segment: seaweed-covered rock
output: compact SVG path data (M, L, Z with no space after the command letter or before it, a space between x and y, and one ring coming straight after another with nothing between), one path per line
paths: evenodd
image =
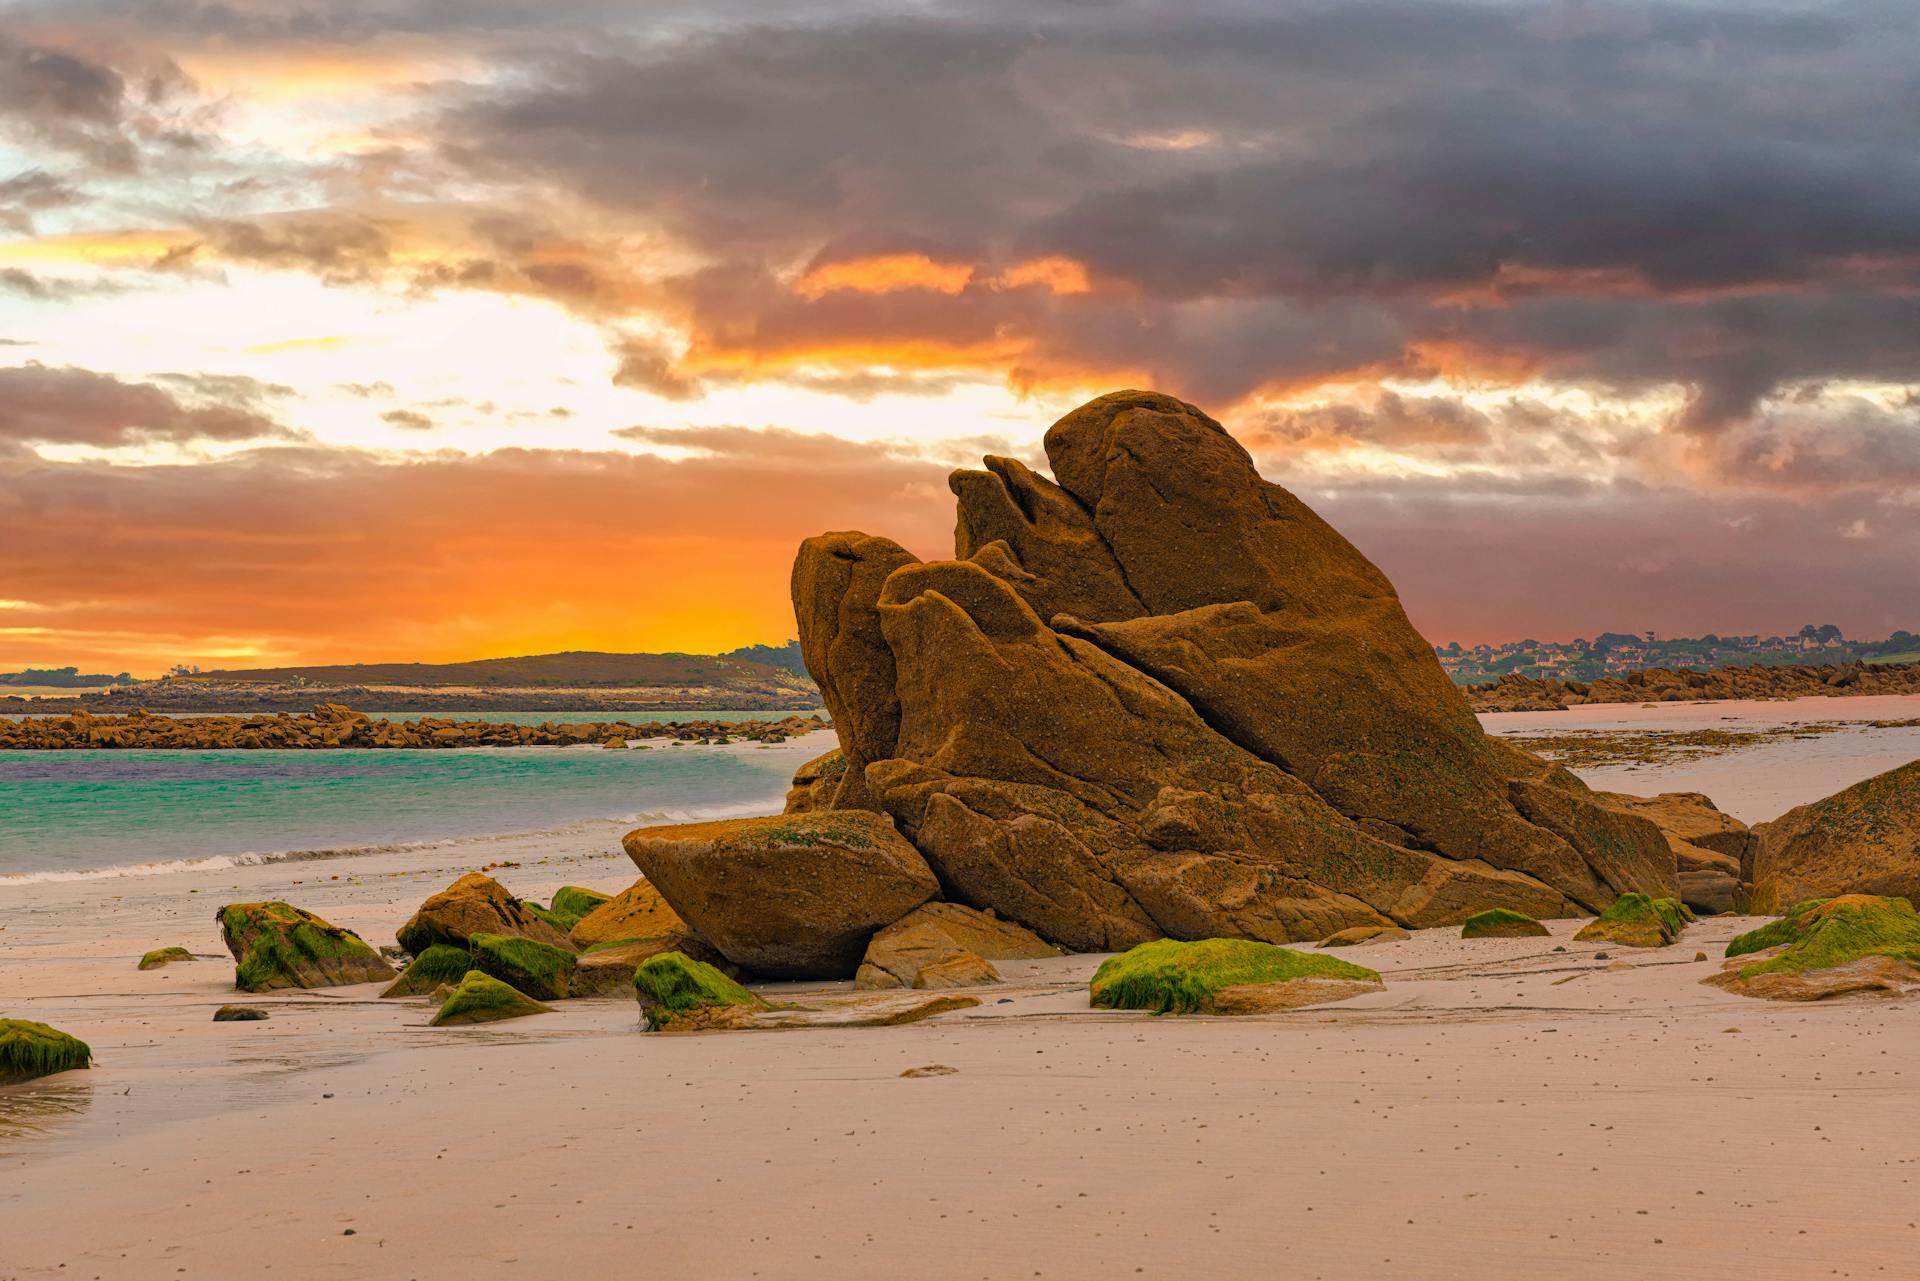
M71 1070L91 1067L91 1052L87 1044L68 1034L36 1021L0 1017L0 1086Z
M1142 944L1103 963L1090 981L1090 1003L1098 1008L1147 1010L1156 1013L1258 1013L1338 1000L1382 988L1378 972L1339 959L1300 952L1252 940L1220 939L1186 942L1167 939Z
M947 895L1079 950L1118 949L1158 937L1316 940L1348 927L1451 925L1478 907L1502 906L1536 916L1598 911L1622 892L1673 893L1674 860L1654 823L1607 808L1575 777L1485 735L1378 569L1288 491L1262 480L1244 449L1200 410L1164 395L1125 391L1098 399L1059 420L1045 440L1056 483L1007 458L951 477L959 508L955 559L922 564L895 543L858 533L826 534L802 544L792 579L802 651L831 711L844 755L833 807L884 810L931 865ZM817 775L790 802L818 808Z
M286 988L314 988L390 980L396 971L357 935L282 901L225 905L216 914L226 945L236 961L236 989L257 992Z
M194 960L194 956L187 948L171 946L152 950L143 955L138 964L138 969L144 971L163 967L171 963Z
M1462 927L1461 935L1462 939L1481 938L1502 938L1543 937L1549 934L1547 928L1538 921L1522 913L1500 908L1493 908L1475 913L1467 918Z
M394 981L381 994L382 999L432 994L441 984L456 984L473 967L469 949L446 944L435 944L413 959Z
M770 1007L765 1002L714 967L690 958L679 952L668 952L647 959L636 968L633 983L640 1010L651 1030L693 1030L722 1027Z
M682 933L650 938L624 940L594 945L581 954L569 982L569 995L576 998L632 998L635 971L644 961L667 952L679 952L694 960L709 964L736 980L740 977L739 971L708 943L692 935Z
M624 891L586 913L572 928L568 937L574 946L584 949L601 943L684 934L688 927L650 882L642 877Z
M873 933L937 895L940 886L922 858L884 816L864 811L833 810L790 815L639 829L625 837L625 850L679 915L732 962L757 973L776 978L851 978Z
M437 943L468 947L474 935L482 933L523 937L556 946L568 946L566 932L531 912L498 882L481 873L469 873L456 880L450 887L429 897L395 935L400 946L416 956Z
M1319 943L1320 948L1336 948L1371 943L1402 941L1412 938L1408 931L1392 926L1360 926L1337 932Z
M954 903L932 902L921 907L875 934L856 974L855 987L863 989L902 987L927 989L996 982L1000 979L990 960L1035 959L1058 955L1060 950L1023 927Z
M1604 942L1636 947L1660 947L1673 943L1686 925L1694 919L1692 912L1675 898L1653 899L1641 894L1628 894L1620 897L1597 918L1573 935L1576 942Z
M441 1027L504 1020L551 1011L549 1007L525 995L510 985L475 969L467 973L446 997L443 1004L430 1022L430 1026Z
M551 902L551 912L565 922L566 928L570 930L589 914L612 900L613 896L591 889L574 886L563 886L554 893Z
M1702 981L1744 996L1783 1000L1816 1000L1847 994L1898 994L1920 987L1920 915L1906 898L1865 895L1848 895L1796 905L1787 916L1731 941L1723 971Z
M577 962L577 955L569 949L522 937L481 933L471 939L471 967L506 983L525 994L540 1001L566 998Z
M211 1020L215 1022L262 1021L270 1018L269 1011L258 1007L234 1004L224 1004L217 1009Z
M1859 783L1820 801L1793 809L1779 818L1755 827L1753 911L1764 913L1778 911L1783 904L1839 895L1899 896L1920 903L1920 760Z

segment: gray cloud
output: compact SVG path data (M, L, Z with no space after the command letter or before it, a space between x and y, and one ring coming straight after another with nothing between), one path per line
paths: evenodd
M199 440L242 440L289 435L286 429L253 407L258 394L235 394L231 384L200 382L195 399L186 400L154 384L129 382L89 370L32 363L0 370L0 440L88 445L106 447L157 441L188 443Z

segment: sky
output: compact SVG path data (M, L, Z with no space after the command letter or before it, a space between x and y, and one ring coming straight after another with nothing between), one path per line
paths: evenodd
M0 0L0 668L70 664L152 676L171 666L467 658L576 648L707 652L794 635L786 578L797 541L827 528L887 533L924 557L952 554L948 471L995 452L1042 465L1041 433L1057 416L1105 390L1149 386L1198 403L1392 575L1415 622L1432 641L1791 631L1810 621L1873 637L1920 623L1920 9L1906 0L1504 3L1476 0L683 4L660 0Z

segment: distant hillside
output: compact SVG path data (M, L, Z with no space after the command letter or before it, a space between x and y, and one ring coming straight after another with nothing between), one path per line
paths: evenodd
M57 669L38 669L30 668L14 673L0 673L0 686L54 688L78 688L133 685L139 683L126 672L113 675L80 673L78 668L71 666Z
M445 663L367 663L205 671L183 679L197 683L344 686L615 689L624 688L812 688L812 682L783 667L734 657L677 653L633 654L576 651L554 654Z
M808 675L802 656L800 643L796 638L781 646L754 645L730 651L721 657L759 663L788 670L804 676Z

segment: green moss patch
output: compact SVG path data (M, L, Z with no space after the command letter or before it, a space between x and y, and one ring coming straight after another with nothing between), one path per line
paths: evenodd
M1729 958L1764 950L1783 944L1795 942L1803 936L1807 922L1806 918L1813 910L1825 905L1831 899L1816 899L1805 901L1788 908L1779 919L1735 937L1726 947L1725 956Z
M138 969L144 971L162 967L170 963L194 960L193 954L187 949L174 946L156 949L144 954L138 964Z
M1744 980L1771 973L1800 974L1833 969L1870 956L1883 956L1920 964L1920 915L1906 898L1848 894L1806 907L1794 918L1799 924L1800 934L1782 954L1741 968L1737 975Z
M1692 911L1674 898L1652 898L1644 893L1631 892L1621 895L1597 918L1575 934L1576 941L1611 942L1627 946L1653 947L1671 944L1687 924L1694 920Z
M577 922L577 918L570 919L541 905L534 900L518 900L518 907L531 916L564 934Z
M382 993L382 997L399 997L428 994L444 983L457 983L472 966L468 949L446 944L435 944L414 958L397 979Z
M528 997L510 985L477 970L467 972L449 995L430 1023L436 1027L496 1021L551 1011L549 1007Z
M545 1000L566 998L577 959L575 954L563 948L516 936L477 933L471 940L471 967L502 981L531 997Z
M88 1068L91 1064L91 1051L87 1044L70 1035L42 1023L20 1019L0 1019L0 1084L9 1084L69 1070Z
M1311 977L1379 981L1377 972L1327 955L1298 952L1262 942L1238 939L1212 939L1189 943L1165 939L1142 944L1103 963L1090 981L1090 1000L1093 1007L1148 1010L1157 1014L1191 1012L1202 1008L1221 989Z
M226 905L216 915L228 947L236 961L236 987L241 991L258 992L286 988L310 988L377 981L393 977L395 971L358 936L291 905L277 902Z
M1549 932L1546 927L1532 917L1520 912L1504 908L1492 908L1470 915L1463 924L1461 935L1462 939L1546 936Z
M674 951L651 957L637 967L634 976L635 995L650 1028L657 1031L679 1021L698 1019L704 1012L731 1009L758 1010L768 1008L764 1001L711 965Z
M552 901L551 913L567 922L566 928L570 930L581 919L598 907L610 901L612 896L578 886L564 886L555 892Z

